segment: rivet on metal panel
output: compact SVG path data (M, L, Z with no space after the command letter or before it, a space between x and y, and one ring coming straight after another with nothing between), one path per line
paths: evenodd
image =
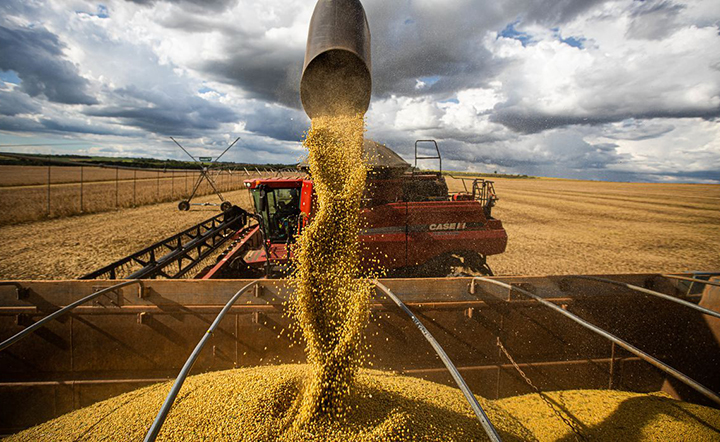
M472 307L465 309L464 314L466 318L471 319L472 319L474 311L474 308Z
M255 284L254 289L254 295L255 297L259 297L262 296L262 285L258 283L259 284Z
M561 304L561 308L564 310L567 310L568 305L566 304Z
M213 345L212 348L212 353L213 357L215 357L217 353L216 349L216 345Z
M148 324L151 318L150 317L150 313L146 312L142 312L137 315L137 323L140 324Z

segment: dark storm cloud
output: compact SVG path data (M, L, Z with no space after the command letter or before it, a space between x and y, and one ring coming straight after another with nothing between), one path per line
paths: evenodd
M41 111L41 107L27 95L18 91L8 90L0 90L0 115L12 116L20 114L33 114Z
M608 107L604 109L599 109L589 116L545 114L531 110L513 107L497 109L490 117L491 121L502 124L516 132L527 134L538 133L554 128L577 125L585 125L598 126L610 123L633 119L679 118L702 118L708 120L713 120L720 117L720 107L712 109L665 109L649 110L639 109L634 112L617 112L608 102Z
M41 123L33 119L14 116L8 116L0 115L0 130L14 132L44 132L45 130Z
M276 106L267 106L263 105L253 109L253 111L243 116L246 122L245 129L247 130L279 140L286 141L295 141L300 142L309 125L309 121L303 112L298 111Z
M372 33L373 93L376 97L386 97L392 94L410 96L429 94L449 94L461 87L472 87L481 85L491 77L495 67L487 50L481 44L487 30L505 27L504 19L513 20L499 7L488 2L488 6L467 2L459 8L463 14L450 13L444 5L423 8L403 2L378 2L368 2L366 9ZM436 77L437 81L425 88L417 89L417 78Z
M185 9L195 12L201 12L205 11L220 12L228 8L233 5L237 4L239 0L125 0L129 2L145 6L151 6L157 3L172 3L180 6Z
M459 89L483 85L502 70L504 63L494 61L481 42L487 31L500 31L520 16L529 23L540 21L557 25L584 11L597 1L534 2L529 11L525 2L508 3L467 1L457 9L442 4L418 6L411 2L364 1L372 36L373 95L381 98L393 94L411 96L430 94L447 97ZM200 69L217 80L236 85L258 98L300 108L299 85L304 53L301 48L289 49L280 42L270 44L259 35L240 34L238 27L220 24L201 16L177 13L164 20L162 25L173 28L185 28L193 32L221 31L227 40L225 46L227 56L222 59L205 62ZM425 77L437 77L437 81L425 88L416 89L416 80Z
M85 115L119 119L125 124L140 128L150 132L163 135L202 136L204 132L218 129L222 123L237 122L237 115L233 110L226 106L208 101L195 95L186 90L177 91L161 90L142 90L132 86L111 91L111 101L116 104L86 110Z
M526 24L539 23L549 28L559 26L600 2L596 0L528 1L500 2L467 0L451 9L441 2L433 6L426 5L422 7L404 2L376 1L364 2L373 35L373 91L376 96L433 94L446 95L461 89L484 85L505 67L505 63L494 60L482 43L487 32L500 32L510 24L519 20ZM439 80L428 88L416 89L416 78L439 76Z
M139 131L135 131L124 129L120 129L103 125L89 125L81 122L73 121L64 121L60 119L42 119L40 122L44 128L43 132L62 133L71 133L84 134L105 135L128 136L135 136L140 135Z
M38 119L19 116L6 116L0 115L0 130L18 132L37 133L41 133L63 135L82 134L137 137L143 134L138 130L99 124L89 124L86 120L71 119L59 117L46 117Z
M619 140L631 140L635 141L652 139L660 137L674 130L675 126L671 124L663 123L655 123L651 121L644 121L633 119L624 120L619 126L605 128L603 136L607 138Z
M519 1L511 2L512 8L518 11L517 14L523 16L525 20L544 24L550 27L564 23L571 20L595 6L605 2L605 0L546 0L542 1L533 1L529 2L523 1Z
M263 42L256 42L257 46L250 45L243 47L239 47L231 45L227 47L228 58L221 60L214 60L206 62L201 66L201 70L216 80L221 81L238 86L247 91L250 97L278 103L300 109L299 85L304 53L281 47L275 48Z
M679 5L669 1L650 1L640 3L630 16L632 20L628 29L627 34L630 38L654 40L663 38L675 31L678 25L677 21L678 15L685 7L684 5Z
M559 169L564 168L588 170L586 169L605 169L610 165L622 162L627 156L617 153L618 144L604 143L593 144L586 142L574 134L558 134L543 146L543 151L539 153L529 149L502 152L492 149L483 149L476 151L464 151L462 147L456 150L451 149L446 153L447 160L458 160L496 164L500 166L514 168L532 166L552 166Z
M716 182L720 182L720 173L716 170L703 170L699 171L680 171L676 172L662 173L653 174L651 175L670 176L676 177L681 180L685 180L689 178L695 179L706 180L711 180Z
M88 81L79 75L78 68L64 57L62 52L63 46L58 37L44 28L10 28L0 25L0 70L14 70L22 81L21 89L32 97L43 95L50 101L66 104L84 104L89 105L97 103L96 99L87 93Z

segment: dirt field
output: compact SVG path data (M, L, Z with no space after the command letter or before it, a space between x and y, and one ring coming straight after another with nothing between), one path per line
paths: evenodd
M494 185L500 199L492 215L502 220L509 236L506 254L489 257L488 263L498 275L526 275L590 273L660 272L694 270L720 270L720 185L619 183L542 179L497 179ZM462 185L458 181L448 183L451 190L462 190Z
M193 207L189 212L178 212L177 202L171 202L117 211L0 227L0 243L5 244L0 253L0 279L72 279L101 267L153 243L220 213L217 207ZM226 198L243 207L250 207L246 189L226 194ZM218 202L214 195L198 199L198 201Z
M540 275L545 274L650 272L694 270L720 270L720 186L710 185L611 183L544 179L496 179L495 187L500 199L493 213L502 220L509 236L507 253L488 258L491 268L498 274ZM177 211L175 202L131 209L10 226L0 227L0 279L56 279L77 277L211 216L216 213L216 208L198 209L182 213ZM249 208L247 192L243 190L227 194L232 201ZM450 190L462 190L461 181L448 179ZM215 196L204 198L214 202Z

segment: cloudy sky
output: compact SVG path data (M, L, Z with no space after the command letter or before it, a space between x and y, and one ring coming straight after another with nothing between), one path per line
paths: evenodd
M373 96L367 119L368 136L391 147L407 159L412 159L414 139L435 138L442 148L445 169L623 181L720 182L720 8L717 0L679 1L507 0L363 0L372 32ZM197 155L216 155L238 136L242 140L224 158L244 162L295 162L304 155L300 142L309 122L299 103L299 81L313 0L189 0L78 1L3 0L0 4L0 151L184 158L168 137L173 135Z

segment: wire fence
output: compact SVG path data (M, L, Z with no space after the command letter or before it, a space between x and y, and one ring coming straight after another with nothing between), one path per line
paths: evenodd
M43 165L0 165L0 225L5 225L42 219L101 212L185 199L189 196L201 172L197 170L169 169L149 169L102 166L66 166L48 163ZM282 171L256 168L225 168L208 171L220 192L228 192L243 189L245 179L261 177L286 176L293 173L289 170ZM204 179L195 196L211 195L214 189Z

